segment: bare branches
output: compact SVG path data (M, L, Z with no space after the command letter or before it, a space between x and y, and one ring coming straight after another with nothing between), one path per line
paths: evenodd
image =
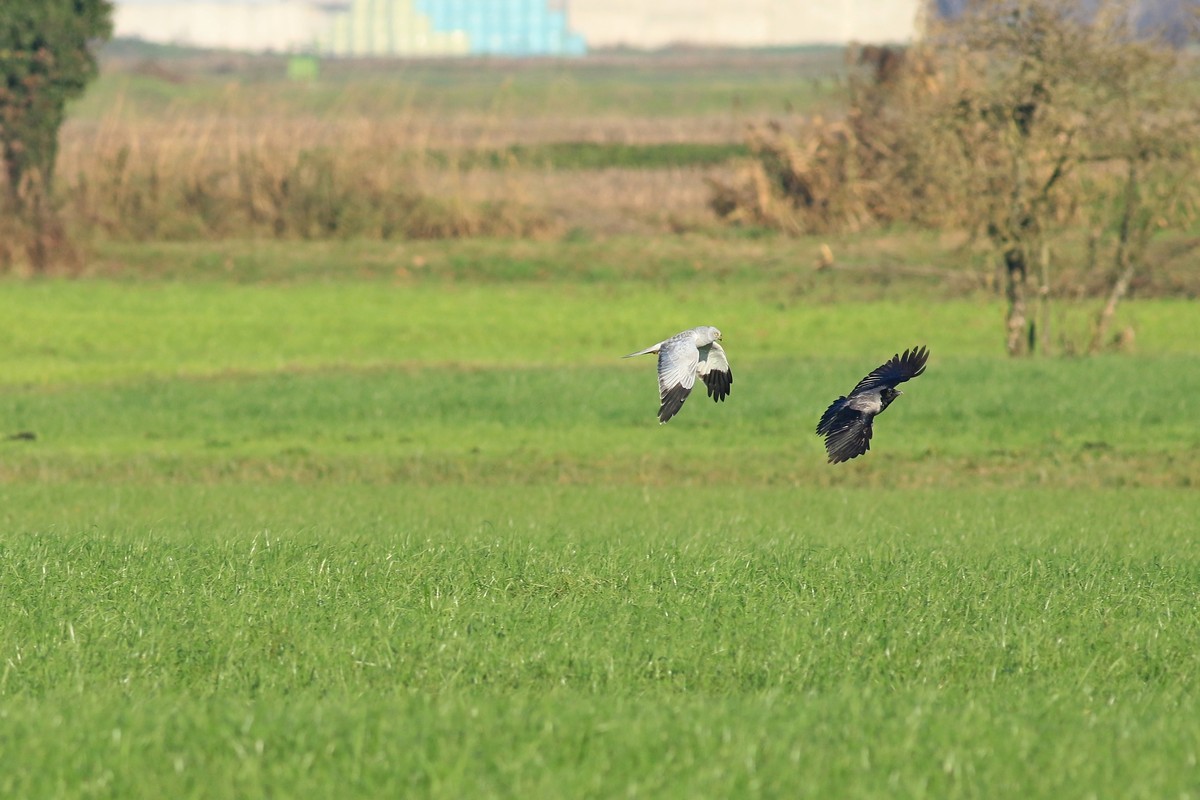
M844 120L832 123L817 121L798 131L784 131L781 126L751 134L759 149L753 172L753 213L737 200L737 192L724 191L725 213L788 230L807 232L847 231L899 222L984 235L995 253L1009 312L1004 328L1009 353L1026 355L1046 337L1037 333L1027 308L1031 265L1042 263L1039 295L1048 303L1050 254L1056 241L1073 236L1081 227L1094 232L1091 256L1116 259L1105 295L1112 308L1129 290L1152 232L1173 223L1175 208L1191 205L1193 188L1178 178L1195 172L1200 120L1190 89L1196 83L1195 66L1187 52L1141 37L1125 3L1082 4L1076 0L981 0L969 4L962 18L932 24L923 42L899 56L863 50L868 69L851 82L851 107ZM1093 333L1093 342L1102 340L1107 320Z

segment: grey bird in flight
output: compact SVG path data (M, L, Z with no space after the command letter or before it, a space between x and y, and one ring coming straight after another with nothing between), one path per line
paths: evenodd
M690 393L698 375L706 386L708 394L716 402L721 402L730 394L733 378L725 352L719 343L722 333L714 326L699 326L679 333L650 347L624 356L626 358L648 354L658 354L658 380L661 404L658 414L660 424L665 423L679 412Z
M883 412L902 392L894 388L899 384L921 375L924 371L929 354L926 347L908 349L901 355L897 355L873 371L856 385L849 395L838 398L824 412L816 429L816 434L824 436L829 463L840 463L857 457L869 451L873 419Z

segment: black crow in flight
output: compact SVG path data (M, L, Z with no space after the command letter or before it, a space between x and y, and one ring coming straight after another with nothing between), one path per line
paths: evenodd
M907 349L902 355L897 355L873 371L856 385L850 394L834 401L823 414L815 432L824 436L829 463L839 463L858 457L869 450L873 419L887 408L902 392L894 388L899 384L923 374L928 357L927 347Z

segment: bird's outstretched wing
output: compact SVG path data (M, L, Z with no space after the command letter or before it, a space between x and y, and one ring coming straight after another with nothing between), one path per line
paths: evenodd
M857 384L849 395L853 396L883 387L893 388L899 384L921 375L925 368L929 353L925 346L909 349L895 356L884 364L874 370Z
M873 415L851 407L846 397L842 397L833 403L824 413L817 428L817 433L824 436L829 463L838 463L852 459L867 452L871 444Z
M689 334L685 337L682 333L663 342L658 354L658 378L661 404L658 416L660 423L665 423L679 412L694 386L699 360L699 353Z
M714 341L710 346L701 349L699 357L698 371L707 388L708 394L715 402L723 402L730 393L733 378L726 354L720 344Z
M840 397L826 409L816 429L816 433L825 437L825 445L830 463L838 463L852 459L869 451L874 418L889 406L897 394L894 390L897 385L922 374L925 369L929 354L926 346L919 346L896 355L859 382L848 396Z

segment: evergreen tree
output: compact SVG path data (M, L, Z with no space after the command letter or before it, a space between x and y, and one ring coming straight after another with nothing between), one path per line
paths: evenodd
M28 204L30 191L39 198L47 193L53 177L58 132L64 118L66 100L79 95L98 71L92 45L110 36L112 6L110 0L3 0L0 4L0 154L10 207L19 214Z

